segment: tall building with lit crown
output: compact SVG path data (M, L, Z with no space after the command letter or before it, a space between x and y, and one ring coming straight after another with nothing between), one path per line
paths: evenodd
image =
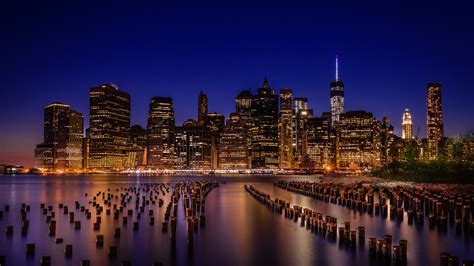
M377 131L379 127L378 122L373 116L372 113L364 111L351 111L341 114L337 129L337 168L349 170L359 170L376 165L380 162L380 143L379 139L380 135Z
M339 78L339 73L338 58L336 55L336 71L335 80L330 83L330 101L332 125L333 127L336 126L339 121L340 117L341 114L344 113L344 85L343 81Z
M206 94L202 91L201 90L198 99L198 123L203 124L205 123L205 120L208 113L208 99Z
M306 123L309 119L313 117L313 109L299 109L295 114L295 139L294 158L300 165L303 160L307 154L307 141L305 131Z
M219 168L224 169L244 169L249 168L248 145L247 136L248 138L247 130L244 124L236 113L231 113L228 119L227 118L227 123L222 133L220 138L219 149Z
M154 97L151 101L148 115L147 132L147 166L151 168L160 169L173 169L175 162L175 141L174 137L175 129L175 119L173 103L172 99L168 97Z
M428 159L432 160L437 158L439 145L440 140L444 137L443 118L442 106L441 83L428 83L427 88L427 137L428 155Z
M402 117L402 139L411 139L413 138L412 131L412 118L410 112L408 108L405 108Z
M251 129L251 137L252 139L251 148L252 168L278 168L279 164L279 153L278 130L278 97L270 87L267 79L265 78L263 85L257 92L252 101L252 110L253 126Z
M93 168L101 169L126 168L127 152L129 148L130 136L130 107L131 99L130 95L126 92L119 90L117 86L112 84L104 84L90 89L90 93L89 132L90 136L89 145L89 158L88 167Z
M70 169L78 169L82 168L82 150L83 128L83 114L71 109L69 105L58 102L54 102L44 107L44 139L42 144L37 145L35 152L35 167L39 168L63 170Z
M293 95L291 89L282 89L280 92L280 103L279 126L279 132L280 168L284 168L288 169L293 167L294 133L294 126L293 101Z

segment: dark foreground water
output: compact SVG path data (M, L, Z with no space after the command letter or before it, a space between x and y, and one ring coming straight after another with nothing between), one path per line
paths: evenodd
M429 229L427 220L423 226L409 225L406 218L403 222L392 221L388 218L359 213L340 206L323 202L274 187L272 183L281 177L248 176L210 177L137 177L115 176L70 177L60 176L0 176L0 209L4 210L4 205L10 205L10 209L0 220L0 255L6 256L6 265L38 265L42 256L51 256L53 265L79 265L81 260L88 259L92 265L120 264L124 260L131 260L133 265L150 265L154 262L160 262L165 265L375 265L377 261L369 259L367 238L372 236L381 239L386 234L393 234L393 244L402 239L408 239L408 265L439 265L439 252L449 252L463 259L474 259L474 240L464 235L456 236L451 225L446 233ZM173 182L199 179L213 179L226 182L210 192L206 200L206 225L194 234L193 251L188 249L182 205L178 204L178 218L176 248L172 248L168 234L160 229L166 206L170 200L168 193L164 198L164 206L148 205L141 219L138 232L132 229L132 220L126 225L121 224L123 219L113 220L113 216L103 213L100 231L93 230L96 213L88 203L96 192L128 186L136 186L151 182ZM357 243L355 249L313 233L281 215L274 213L244 191L243 184L250 184L262 191L295 204L338 218L338 222L351 221L351 227L365 226L366 234L365 246ZM57 228L55 237L49 236L45 218L40 209L40 203L53 206L56 213ZM28 234L22 237L20 230L20 209L23 202L32 207L28 216L30 223ZM58 207L58 202L69 206L69 211L76 211L76 220L81 220L82 226L80 230L74 230L74 226ZM88 219L73 207L76 200L92 210L92 219ZM107 252L108 246L118 246L118 258L109 259ZM26 243L36 243L35 256L26 256ZM65 244L73 244L73 255L67 259L64 254ZM148 225L148 208L155 211L155 225ZM95 241L98 234L104 235L104 247L96 248ZM5 236L6 225L14 225L14 236ZM122 228L120 239L115 239L112 232L115 227ZM287 179L314 180L318 177L283 177ZM56 244L54 237L64 238L64 243Z

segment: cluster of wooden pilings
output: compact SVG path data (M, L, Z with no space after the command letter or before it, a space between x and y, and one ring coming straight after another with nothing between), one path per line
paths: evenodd
M341 205L362 212L366 212L370 214L380 215L384 217L390 216L391 219L404 220L405 214L409 224L416 223L422 226L426 216L431 229L436 227L440 230L447 230L448 222L454 224L455 232L459 234L463 233L474 236L474 196L473 192L455 193L451 191L435 191L426 189L412 188L408 188L399 186L387 188L376 185L346 184L338 184L295 181L286 181L282 180L275 183L276 186L289 191L307 196L330 203Z
M339 236L339 243L354 248L357 242L363 245L365 241L365 227L361 226L351 229L351 222L344 222L343 225L338 227L338 218L327 215L325 216L321 213L314 210L296 205L291 206L289 202L277 198L272 199L270 195L258 190L252 186L244 185L244 189L254 198L278 214L284 213L285 218L292 220L296 223L299 221L301 226L306 228L319 235L333 239ZM383 240L378 240L375 238L369 238L369 257L377 256L383 259L385 263L393 261L395 265L405 265L407 262L407 254L408 240L400 240L399 245L392 246L392 235L385 235Z
M379 215L383 217L389 216L391 220L396 219L403 221L405 216L409 224L423 225L426 218L431 229L436 228L441 231L446 231L449 223L454 225L454 232L459 235L463 232L468 237L474 235L474 193L470 191L460 193L451 191L436 191L423 188L395 186L390 188L377 185L319 183L303 181L287 181L283 180L275 183L277 187L323 201L352 209L364 213ZM371 238L368 245L374 247L378 243L383 244L382 240L378 240ZM399 254L399 249L404 250L401 242L399 246L393 246L393 255ZM383 254L383 249L371 249L381 251L370 254ZM464 261L468 266L471 261Z
M186 217L193 230L197 230L197 225L205 226L205 198L212 189L219 186L218 182L206 181L185 182L178 182L173 185L169 183L149 183L136 186L122 187L114 189L107 188L106 190L97 192L91 196L85 192L83 203L76 201L72 207L60 202L55 206L41 203L39 207L47 225L46 229L49 235L57 245L63 245L64 239L58 235L56 228L57 222L56 215L63 215L68 218L60 220L70 223L72 230L79 231L83 228L83 220L88 221L93 224L93 231L97 232L95 239L96 248L106 248L109 259L113 259L118 256L117 246L106 246L107 232L101 233L101 226L104 216L113 216L113 220L122 220L122 227L115 227L110 234L114 239L120 239L123 230L131 227L135 231L139 231L143 216L147 216L147 223L153 227L155 223L155 214L153 205L157 204L160 209L164 204L164 200L160 196L165 196L171 192L171 200L167 205L161 230L165 233L170 232L170 239L174 242L176 238L177 205L181 195L184 195L183 202ZM28 215L31 206L23 202L20 209L21 235L27 235L30 222ZM64 257L72 257L74 253L73 243L65 243L64 248ZM35 256L36 243L27 243L26 248L26 256ZM5 230L6 237L14 237L14 225L7 225ZM51 265L51 256L41 256L40 265ZM10 212L10 205L4 205L4 209L0 211L0 220ZM5 265L7 258L5 254L0 254L0 265ZM90 265L90 260L82 260L80 265ZM129 265L130 261L124 260L121 265ZM162 265L159 261L152 265ZM192 234L188 234L188 238L192 238ZM95 219L91 220L93 212ZM80 219L81 215L86 219ZM170 226L168 231L168 222Z

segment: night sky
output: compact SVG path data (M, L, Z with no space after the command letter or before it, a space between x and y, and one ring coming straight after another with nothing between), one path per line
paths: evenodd
M310 105L317 115L329 110L329 82L334 79L335 55L340 54L340 76L345 84L346 111L361 109L373 112L378 119L388 115L399 135L403 109L408 106L414 118L414 135L420 129L419 137L425 137L426 83L437 81L443 84L443 111L445 115L445 133L450 136L473 130L474 18L469 2L449 1L450 6L435 4L431 1L414 5L407 1L402 5L388 1L359 1L337 2L330 6L307 2L286 1L282 3L271 1L255 3L240 1L224 1L212 2L156 1L137 5L138 0L124 4L114 1L30 1L2 1L0 5L1 50L0 67L0 98L2 102L0 116L0 162L17 163L32 167L34 146L43 139L43 107L54 101L64 102L85 115L85 128L88 124L89 87L111 82L132 95L132 123L145 126L150 99L154 96L171 96L174 100L177 124L181 124L185 119L197 117L197 99L200 89L208 94L210 112L220 112L227 115L234 110L234 100L240 90L251 87L254 92L261 85L265 74L276 91L284 87L292 88L295 96L309 97Z

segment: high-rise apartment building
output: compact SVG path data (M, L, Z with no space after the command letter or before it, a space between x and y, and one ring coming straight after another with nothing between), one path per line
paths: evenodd
M173 102L171 98L167 97L154 97L151 101L148 115L147 130L147 166L151 168L162 169L170 169L174 167L175 163L175 120Z
M439 145L440 140L444 137L443 118L442 106L441 83L429 83L427 86L427 137L428 155L428 159L432 160L437 158Z
M126 168L127 154L130 144L130 107L131 99L130 95L126 92L119 90L117 86L113 84L104 84L90 89L89 136L90 134L89 145L89 168L102 169L109 169Z

